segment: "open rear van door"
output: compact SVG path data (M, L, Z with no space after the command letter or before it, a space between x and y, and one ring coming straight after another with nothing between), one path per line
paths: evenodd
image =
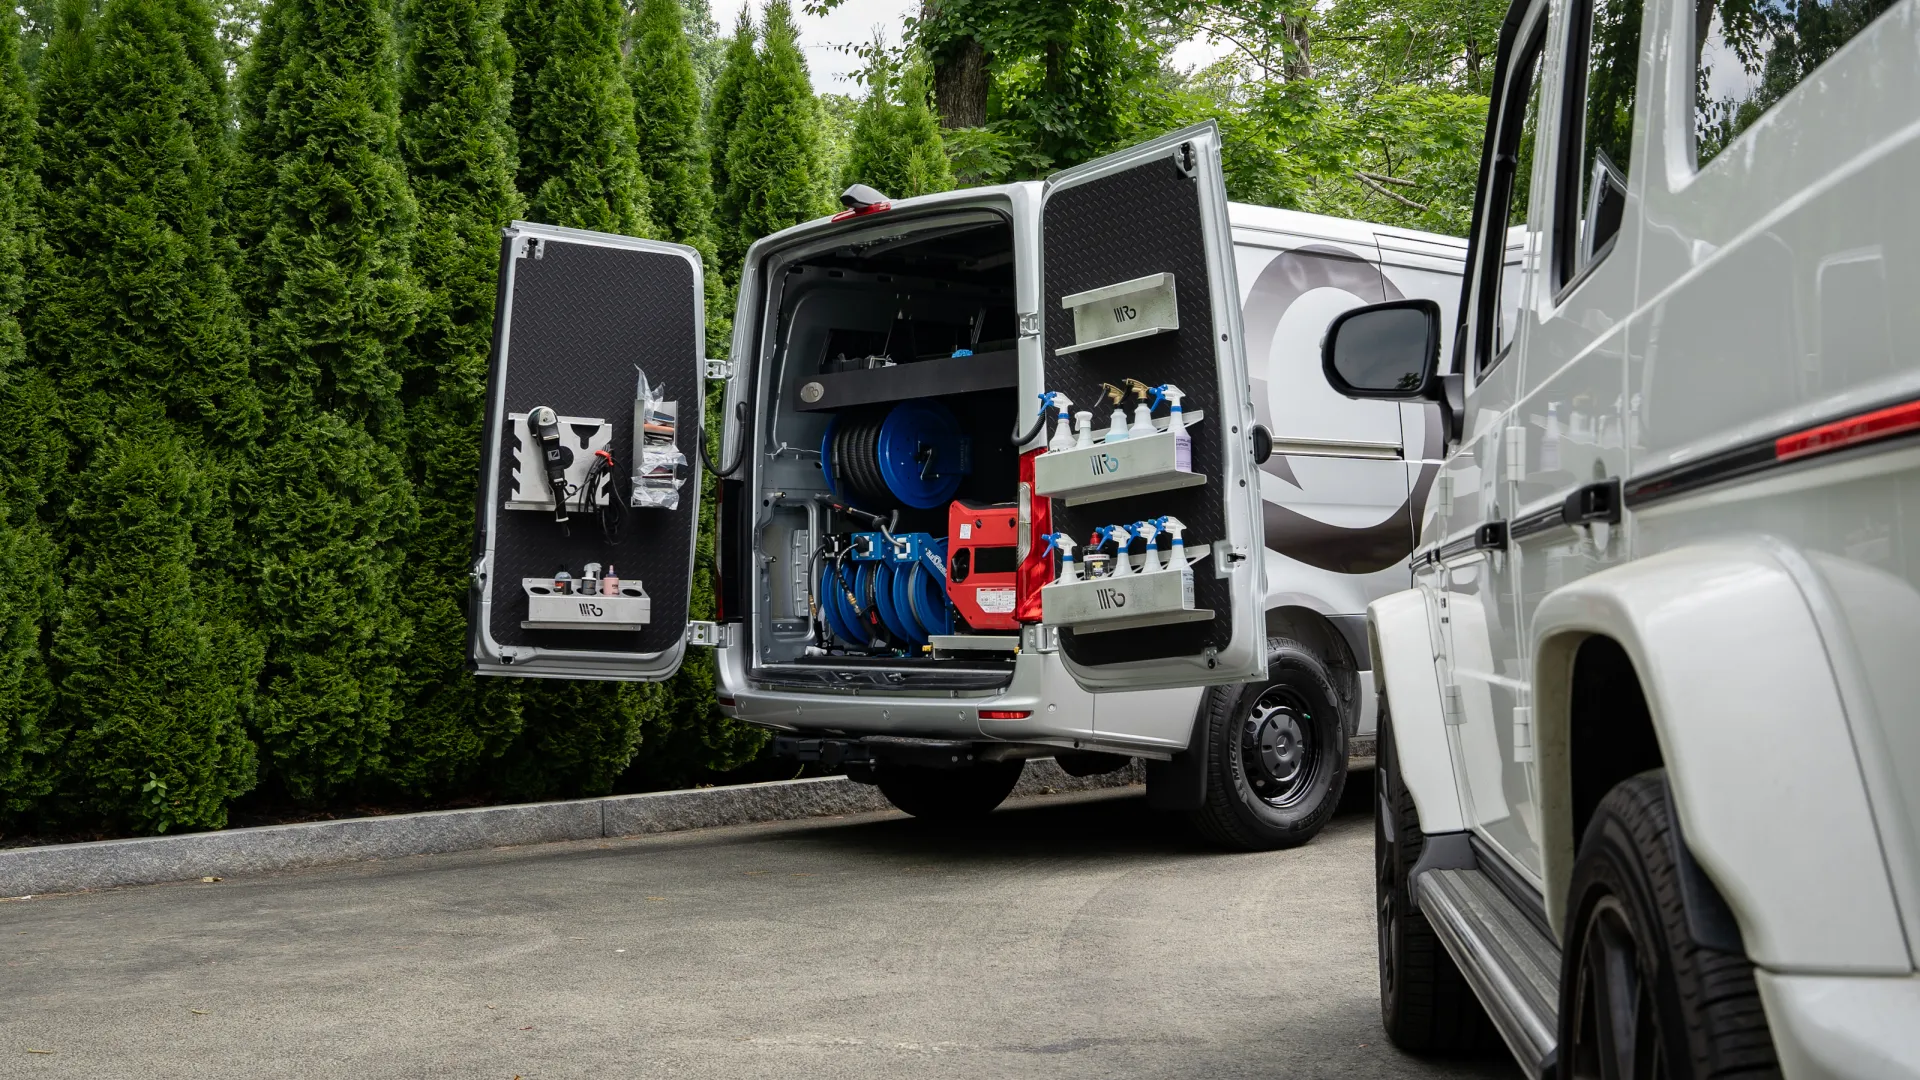
M1146 689L1252 680L1265 676L1263 529L1254 453L1254 424L1217 128L1209 121L1057 174L1046 181L1041 210L1043 324L1046 389L1064 393L1103 430L1112 407L1102 386L1177 387L1188 447L1169 428L1170 401L1152 409L1161 434L1041 455L1035 462L1035 493L1050 497L1053 526L1079 546L1085 566L1096 529L1170 518L1182 527L1187 573L1172 566L1164 527L1150 562L1145 539L1131 540L1129 573L1043 589L1043 622L1059 629L1060 647L1075 680L1093 691Z
M678 671L687 645L689 600L700 487L698 442L704 389L702 260L692 247L515 221L503 237L476 517L469 610L469 664L476 673L597 680L658 681Z

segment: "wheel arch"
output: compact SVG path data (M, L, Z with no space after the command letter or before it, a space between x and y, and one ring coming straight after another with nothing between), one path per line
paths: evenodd
M1368 607L1367 630L1375 693L1389 703L1396 753L1402 778L1412 797L1423 833L1460 832L1466 826L1444 721L1433 633L1438 621L1426 591L1415 587L1374 600Z
M1633 765L1636 717L1619 714L1637 690L1688 847L1733 911L1752 960L1773 970L1906 972L1908 950L1839 692L1809 602L1776 541L1757 538L1706 543L1660 553L1591 575L1547 595L1533 615L1533 708L1541 787L1543 863L1549 921L1564 926L1580 809L1609 770ZM1590 757L1596 745L1622 751L1611 762ZM1616 729L1594 730L1613 718Z
M1283 605L1266 610L1266 628L1268 636L1291 638L1315 653L1327 669L1332 679L1349 738L1357 734L1362 717L1363 705L1360 673L1367 668L1344 632L1328 615L1308 607L1297 605Z

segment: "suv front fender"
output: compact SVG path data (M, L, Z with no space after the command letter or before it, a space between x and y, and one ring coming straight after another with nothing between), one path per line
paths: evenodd
M1436 622L1427 591L1416 588L1384 596L1368 605L1367 629L1376 693L1388 703L1400 774L1414 801L1423 833L1430 834L1457 832L1466 828L1446 734L1436 662L1440 652L1431 640Z
M1805 558L1777 541L1765 537L1698 544L1642 558L1571 583L1544 598L1534 615L1534 701L1545 844L1543 855L1549 920L1562 926L1574 852L1569 722L1573 663L1581 640L1599 634L1619 643L1633 663L1649 710L1688 847L1732 907L1752 961L1778 972L1902 973L1910 970L1908 949L1843 703L1820 629L1801 581Z

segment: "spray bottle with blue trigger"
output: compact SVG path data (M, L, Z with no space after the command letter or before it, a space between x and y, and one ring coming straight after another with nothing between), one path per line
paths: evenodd
M1183 534L1185 526L1180 520L1171 516L1163 516L1152 522L1159 530L1170 535L1171 543L1168 559L1168 568L1181 572L1183 600L1186 607L1192 608L1194 600L1193 574L1185 552Z
M1157 538L1160 531L1154 519L1134 523L1130 528L1132 534L1144 540L1146 546L1141 573L1153 573L1162 569L1160 564Z
M1191 438L1185 426L1182 411L1183 392L1174 384L1168 383L1154 388L1154 406L1164 399L1170 402L1170 415L1167 428L1175 437L1175 467L1181 471L1191 471Z
M1115 542L1118 547L1110 577L1130 576L1133 572L1128 549L1134 534L1127 526L1117 525L1103 526L1100 532L1104 539L1109 539Z
M1041 395L1043 402L1049 403L1056 409L1057 423L1053 434L1048 444L1048 452L1058 452L1072 449L1074 445L1074 438L1071 426L1071 416L1072 402L1062 392L1048 392Z
M1049 544L1061 552L1062 560L1059 571L1055 579L1055 583L1068 583L1080 581L1080 576L1074 557L1075 544L1065 532L1045 533L1041 538L1043 543Z

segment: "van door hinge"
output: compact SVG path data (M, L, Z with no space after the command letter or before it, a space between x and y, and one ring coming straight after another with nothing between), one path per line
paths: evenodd
M1457 684L1448 684L1443 689L1443 722L1450 726L1457 726L1464 723L1464 714L1461 689Z
M1531 706L1517 706L1512 709L1513 721L1513 756L1515 763L1526 764L1534 761L1534 750L1532 734Z
M1438 515L1443 518L1449 517L1452 513L1453 507L1453 475L1444 473L1437 477L1434 486L1434 501Z
M735 370L733 362L729 360L709 358L704 360L705 377L709 380L724 381L732 378Z
M1505 454L1506 466L1505 475L1509 481L1517 483L1523 481L1527 475L1526 455L1527 443L1527 432L1524 424L1516 424L1506 429L1506 439Z
M1018 314L1018 332L1020 337L1038 337L1041 332L1041 321L1039 312L1028 312Z
M729 628L731 624L721 624L710 621L689 621L687 625L687 643L692 646L698 646L722 648L731 646Z

